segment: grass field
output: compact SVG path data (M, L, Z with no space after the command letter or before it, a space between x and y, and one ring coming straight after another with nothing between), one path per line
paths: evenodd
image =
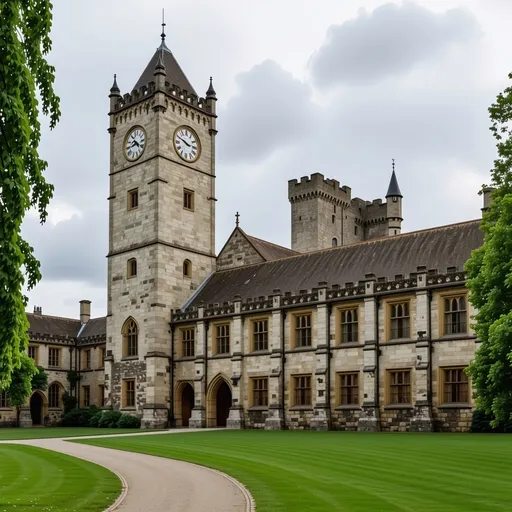
M323 512L346 511L354 512L383 511L432 512L512 511L512 436L493 434L380 434L317 432L220 431L214 432L87 440L77 442L168 457L197 463L218 469L232 475L247 486L255 498L258 512Z
M113 503L121 491L121 483L115 475L102 467L62 454L34 447L10 444L0 444L0 512L28 511L35 510L57 512L100 512Z
M50 438L83 436L112 434L133 433L142 432L138 429L115 429L105 428L57 427L37 427L33 428L0 428L0 440L10 440L29 439Z

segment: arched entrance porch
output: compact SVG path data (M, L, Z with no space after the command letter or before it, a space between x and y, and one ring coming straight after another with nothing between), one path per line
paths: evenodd
M211 382L209 391L208 391L207 414L207 427L225 427L227 424L227 420L229 415L229 411L232 405L232 394L230 386L227 379L219 375Z
M46 400L44 395L39 391L35 391L32 395L30 399L30 411L32 423L35 426L44 424L45 410Z

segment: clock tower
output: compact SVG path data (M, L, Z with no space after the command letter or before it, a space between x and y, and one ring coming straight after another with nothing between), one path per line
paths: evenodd
M182 307L200 284L215 268L215 167L216 95L211 81L205 97L199 97L165 42L164 31L161 43L130 93L122 95L115 79L110 92L110 159L107 354L105 361L106 406L141 416L143 427L151 428L167 426L171 392L172 345L170 327L170 310Z

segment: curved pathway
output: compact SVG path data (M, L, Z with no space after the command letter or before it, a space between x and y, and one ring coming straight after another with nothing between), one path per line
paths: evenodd
M68 442L64 439L85 439L86 437L72 438L20 440L9 441L9 443L36 446L60 452L102 465L120 476L125 488L117 505L108 509L123 512L250 512L253 508L253 500L247 490L235 480L223 473L190 463L154 456ZM90 436L91 438L116 437L127 435L153 435L175 433L187 434L194 431L190 429L138 434L121 434L110 436Z

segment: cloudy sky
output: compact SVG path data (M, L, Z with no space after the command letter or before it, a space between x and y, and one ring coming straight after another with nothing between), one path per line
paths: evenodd
M57 129L44 135L40 152L50 162L47 176L56 189L47 224L41 227L34 216L27 217L23 230L42 262L43 281L29 294L29 309L38 304L46 314L77 317L79 299L91 299L94 316L105 315L108 224L108 94L115 71L122 92L130 92L159 43L161 8L166 7L167 42L196 90L204 94L212 74L218 97L217 224L217 251L234 227L234 212L241 211L241 226L252 235L290 246L290 216L286 181L318 171L352 187L352 194L367 200L385 196L394 157L404 201L404 232L476 218L480 215L481 199L476 193L488 177L495 152L486 109L507 83L512 66L512 38L509 25L512 7L510 0L427 0L411 2L372 0L267 0L175 1L93 0L78 2L54 0L53 51L49 59L57 68L56 88L62 102L62 117Z

